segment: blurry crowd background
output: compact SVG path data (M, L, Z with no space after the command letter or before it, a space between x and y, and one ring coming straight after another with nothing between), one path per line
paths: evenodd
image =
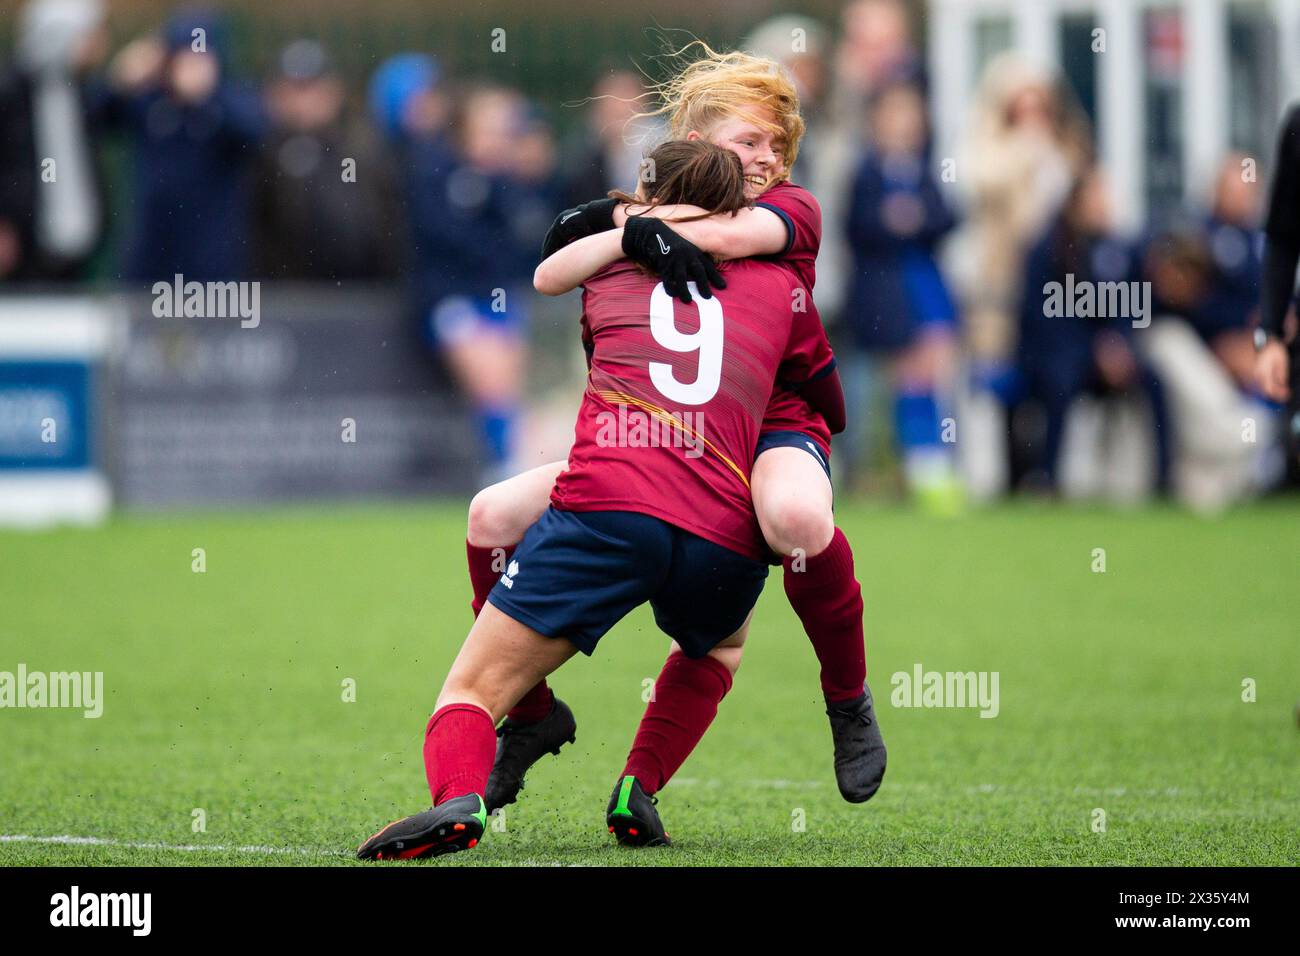
M1257 397L1250 381L1268 156L1225 155L1213 189L1195 208L1161 208L1138 234L1121 233L1088 114L1065 79L1009 51L984 67L955 157L937 156L933 148L923 6L891 0L816 5L815 16L754 14L741 36L717 36L683 18L673 20L719 46L737 44L783 62L799 87L809 131L792 178L819 197L824 219L816 298L832 332L848 394L852 428L835 443L837 478L845 491L906 491L937 512L1012 492L1139 498L1160 492L1209 510L1286 482L1278 409ZM111 36L108 12L99 0L29 0L7 24L12 47L0 75L0 293L56 285L148 287L160 279L403 283L425 344L440 356L479 417L487 480L519 467L520 413L539 397L529 393L530 352L546 339L577 345L576 325L537 320L531 276L544 232L559 210L635 183L640 157L662 131L635 118L646 72L656 77L659 61L626 49L585 50L585 95L562 101L532 84L455 68L455 43L416 31L360 57L340 37L287 36L257 64L247 57L248 11L179 10L140 36ZM1133 314L1096 318L1049 315L1044 286L1072 282L1150 282L1152 325L1135 329ZM514 25L507 16L501 43L527 47L543 20ZM692 36L666 31L655 49L682 45ZM579 387L570 380L565 414L570 420ZM488 50L496 39L486 26L474 40ZM58 179L42 178L50 158Z

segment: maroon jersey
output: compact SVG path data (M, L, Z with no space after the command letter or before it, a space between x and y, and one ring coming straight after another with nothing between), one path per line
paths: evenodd
M753 511L749 482L754 450L777 373L791 343L792 302L802 287L795 273L782 264L743 259L723 265L728 287L687 305L668 295L660 283L621 259L583 284L583 338L589 349L589 375L566 471L559 475L550 499L557 509L573 511L631 511L650 515L748 557L763 561L768 553Z
M799 384L830 371L834 364L834 358L819 314L811 298L815 282L815 260L820 247L821 233L821 211L816 199L805 188L786 182L772 187L760 196L756 205L773 211L784 220L790 232L790 243L781 255L774 257L794 271L807 291L806 312L796 314L787 362L778 373L778 380L763 421L762 432L789 430L804 432L815 438L829 455L830 432L824 419L807 404L794 390Z

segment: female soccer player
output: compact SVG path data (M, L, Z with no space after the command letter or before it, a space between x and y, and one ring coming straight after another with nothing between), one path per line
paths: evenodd
M387 826L357 851L365 859L429 857L475 846L487 823L484 796L495 753L496 724L524 693L580 650L590 655L603 634L632 609L647 601L681 657L730 675L737 668L750 614L767 575L766 548L752 507L748 464L777 375L806 375L791 328L810 319L789 306L802 287L795 271L782 264L749 260L728 264L729 288L710 299L694 296L697 331L683 332L664 286L626 259L601 267L594 277L583 280L595 260L619 253L621 235L592 235L539 266L534 284L555 295L584 281L583 337L591 368L567 469L557 479L549 508L528 531L484 605L443 686L425 734L424 755L433 809ZM723 213L748 205L736 156L709 143L667 143L652 154L663 175L643 192L668 199L694 198ZM610 827L632 841L667 842L651 800L635 776L623 775L611 798ZM640 415L640 440L611 438L626 434L612 425Z
M621 246L605 250L611 258L624 253L657 271L671 294L683 296L687 280L694 279L703 297L715 279L707 254L728 259L771 255L794 269L811 292L821 231L819 204L806 190L787 182L803 130L796 91L775 62L740 52L718 54L701 43L702 55L659 89L662 105L655 113L668 116L672 138L707 141L733 151L742 161L747 197L755 201L754 208L670 226L659 218L698 214L701 210L664 207L628 220L626 206L604 199L561 213L547 239L547 252L586 235L627 225ZM886 755L866 681L862 626L863 607L848 540L834 525L828 460L831 433L843 430L844 416L837 375L813 301L802 303L814 320L806 354L825 346L827 358L805 381L778 383L768 406L754 456L751 480L754 506L767 546L783 558L785 593L804 626L821 665L821 683L832 730L837 781L844 799L861 803L876 793L885 772ZM650 794L656 792L700 740L730 685L705 664L673 654L655 682L656 693L639 730L627 772L637 771ZM548 494L566 464L555 461L480 491L469 507L467 553L476 614L507 563L513 547L545 509ZM569 708L541 681L513 708L504 724L487 800L491 809L515 801L528 767L573 738L576 723Z

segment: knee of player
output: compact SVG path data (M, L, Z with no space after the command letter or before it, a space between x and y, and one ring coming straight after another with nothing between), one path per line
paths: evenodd
M467 529L467 540L476 547L506 546L517 543L510 509L494 492L494 488L490 487L477 493L471 501L468 512Z
M787 556L798 550L810 557L820 553L828 546L834 534L834 519L830 510L817 503L789 496L773 504L762 517L762 524L770 546L776 551Z

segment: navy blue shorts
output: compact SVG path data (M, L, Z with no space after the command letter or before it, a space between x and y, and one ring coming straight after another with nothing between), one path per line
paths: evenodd
M658 627L679 644L687 656L698 659L741 627L761 592L769 569L766 565L648 515L624 511L572 512L550 508L528 529L502 577L489 593L488 601L515 620L548 637L566 639L590 656L602 636L631 610L649 601Z
M761 433L754 455L755 461L761 453L771 448L780 447L795 447L807 452L814 457L825 472L829 481L831 474L826 453L817 442L805 433L793 430L780 430Z

